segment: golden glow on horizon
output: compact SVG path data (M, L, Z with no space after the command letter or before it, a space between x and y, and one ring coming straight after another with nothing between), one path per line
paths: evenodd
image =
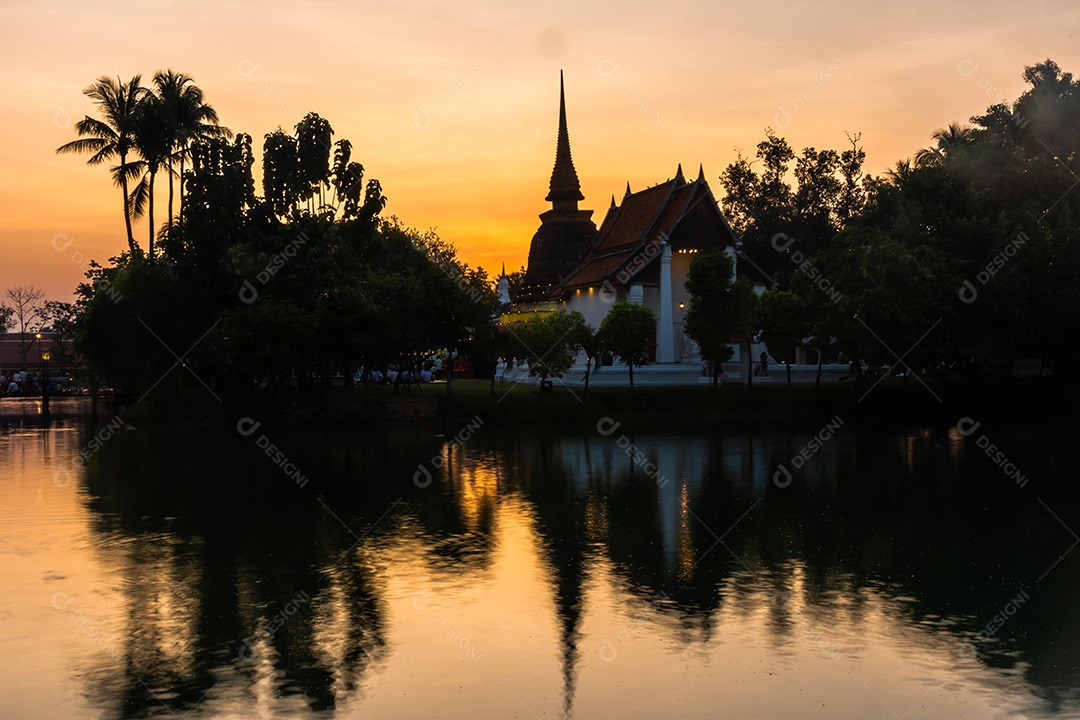
M1023 91L1022 68L1050 56L1070 72L1080 73L1080 6L1047 1L1037 8L999 2L975 9L920 0L869 4L844 0L809 5L792 2L733 7L692 0L682 7L635 10L608 2L586 5L563 0L520 8L473 0L451 6L434 3L296 6L279 3L123 2L106 8L71 2L7 6L1 35L6 51L0 67L4 129L0 144L0 217L5 256L0 266L0 288L33 282L52 299L67 299L91 257L102 263L125 247L119 195L102 167L86 167L85 157L54 155L55 148L75 137L71 124L91 108L80 90L102 73L127 77L169 67L191 74L228 127L251 134L256 143L278 127L290 128L309 109L331 121L336 139L349 138L368 178L379 179L389 200L386 212L421 230L432 228L458 248L463 259L494 274L503 261L513 269L525 264L553 166L558 112L558 71L564 68L571 147L585 200L596 221L626 186L645 188L701 163L717 198L723 195L717 176L740 150L749 155L770 125L798 151L807 146L845 148L845 131L862 132L869 171L877 174L929 143L932 130L980 112L1000 97L1012 100ZM145 243L148 228L138 222L135 237ZM157 216L165 215L164 192Z

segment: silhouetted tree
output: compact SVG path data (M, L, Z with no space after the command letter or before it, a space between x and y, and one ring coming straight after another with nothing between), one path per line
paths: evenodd
M650 308L642 304L623 302L612 306L601 323L599 344L607 351L619 358L628 368L631 390L634 386L633 371L635 366L648 366L655 341L657 318Z
M914 157L915 164L920 167L938 165L944 161L950 152L958 146L971 140L973 136L972 128L963 126L959 123L953 122L946 128L935 130L931 137L936 143L928 148L924 148L917 151Z
M94 102L102 116L101 120L86 116L74 125L80 139L65 144L57 149L57 153L92 152L87 164L96 165L116 158L120 163L112 168L113 181L122 189L124 217L130 255L134 258L139 255L132 231L132 216L128 186L129 177L128 156L136 148L136 136L140 119L139 106L147 90L141 86L141 76L136 74L127 83L104 76L100 77L82 92Z
M713 386L718 385L723 363L730 360L734 352L733 343L741 340L749 343L754 330L756 297L747 280L733 281L733 261L723 250L713 249L697 254L691 262L685 286L691 297L684 322L685 332L698 344L702 358L710 364Z
M579 311L567 312L560 311L537 314L524 322L513 325L510 329L516 357L527 360L530 376L538 376L543 384L550 376L559 378L572 367L580 347L580 327L586 324L584 317Z
M339 207L343 207L343 218L347 219L356 217L359 212L364 168L362 164L351 160L351 142L343 138L335 144L333 167L331 173L331 179L334 190L335 201Z
M135 139L135 145L142 159L130 164L132 178L143 174L133 191L129 204L134 218L147 214L149 235L147 253L148 262L152 265L155 259L155 239L157 232L154 220L154 195L156 175L163 168L168 168L173 144L170 108L153 94L147 93L138 105Z
M300 178L298 184L302 188L300 198L307 200L309 213L324 206L323 195L324 189L330 185L330 167L331 139L334 132L329 123L315 113L308 113L296 126L296 140ZM313 207L316 194L320 197L317 207Z
M174 177L180 177L180 190L179 215L183 217L184 191L183 178L185 170L185 161L189 156L192 143L218 137L231 138L231 130L219 125L219 118L214 108L205 102L203 92L189 75L169 69L155 73L153 80L157 96L167 109L168 134L172 142L168 157L169 183L168 215L170 224L173 219ZM178 164L179 170L174 172L174 164Z
M808 333L808 325L803 301L794 292L768 289L759 297L759 316L763 341L767 343L770 351L785 360L787 385L791 386L791 365L794 361L795 349Z
M33 340L28 341L28 335L39 331L42 327L45 317L43 300L45 296L44 291L33 286L17 286L7 290L5 294L10 302L11 316L14 322L14 326L20 334L20 341L19 345L22 358L22 362L25 368L27 355Z
M771 276L776 276L784 286L795 268L777 253L772 241L779 233L791 238L788 248L808 258L825 246L835 233L860 213L865 202L867 185L874 181L863 173L865 153L859 144L861 134L847 135L852 147L839 154L835 151L806 148L797 156L786 141L767 127L766 139L758 144L755 162L740 156L726 168L720 178L725 189L724 208L733 228L743 241L745 252ZM794 170L795 186L788 185L792 160L795 164ZM761 163L760 173L754 169L753 163Z

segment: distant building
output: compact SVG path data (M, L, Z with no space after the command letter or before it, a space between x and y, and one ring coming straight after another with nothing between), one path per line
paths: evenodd
M71 338L51 331L42 331L39 339L34 332L21 333L17 332L0 333L0 372L10 372L22 370L36 371L44 367L43 352L48 352L53 367L60 369L58 363L71 355Z

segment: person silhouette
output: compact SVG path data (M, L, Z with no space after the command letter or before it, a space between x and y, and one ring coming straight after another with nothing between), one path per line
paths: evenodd
M768 367L767 352L761 351L759 362L755 371L755 376L768 376Z

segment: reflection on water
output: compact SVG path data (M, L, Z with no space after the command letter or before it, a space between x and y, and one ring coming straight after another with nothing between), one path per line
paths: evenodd
M887 717L1072 717L1080 713L1080 614L1073 601L1080 576L1080 554L1070 554L1080 523L1070 482L1078 469L1069 447L1072 429L1054 424L987 427L968 437L949 427L845 428L801 464L786 487L773 479L820 429L791 433L601 433L595 428L484 428L463 445L453 440L459 428L385 428L373 430L261 431L310 482L300 487L261 446L260 434L155 432L118 427L74 401L57 401L47 426L32 403L0 404L0 564L7 591L0 600L1 717L502 717ZM992 439L1031 480L1021 488L980 446L983 434ZM413 482L423 464L433 481Z

